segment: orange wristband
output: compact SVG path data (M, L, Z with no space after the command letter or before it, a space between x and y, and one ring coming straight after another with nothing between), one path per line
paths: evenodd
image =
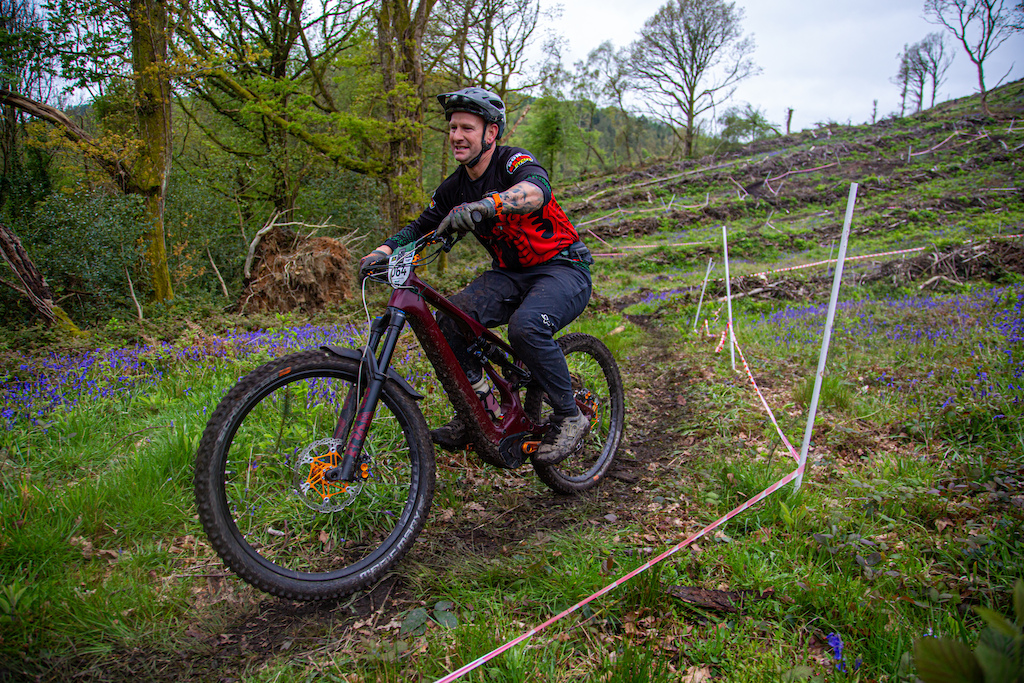
M503 204L499 194L495 193L491 195L491 197L495 204L495 216L501 215L503 206Z

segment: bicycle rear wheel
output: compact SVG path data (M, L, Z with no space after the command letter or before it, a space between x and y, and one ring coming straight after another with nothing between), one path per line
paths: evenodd
M577 493L591 489L601 481L611 465L620 443L624 427L625 407L623 385L616 361L606 346L594 336L573 332L558 339L568 365L577 406L590 418L590 427L579 450L556 465L548 466L533 464L539 479L556 492L564 494ZM539 423L545 421L552 411L546 394L535 386L527 389L523 407L531 419Z
M427 426L418 405L395 381L385 383L358 465L366 476L356 483L326 482L322 474L339 463L346 444L333 438L342 405L358 375L359 362L322 351L306 351L275 360L246 375L220 402L203 433L196 460L195 492L200 518L212 545L225 564L246 581L264 591L289 599L312 600L342 596L376 581L409 550L425 522L434 490L435 462Z

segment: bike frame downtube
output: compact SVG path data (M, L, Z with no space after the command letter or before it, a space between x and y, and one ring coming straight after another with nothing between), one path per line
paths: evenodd
M394 289L389 302L389 309L400 309L408 315L408 322L457 413L474 415L486 439L495 444L505 435L523 431L532 431L537 427L525 417L516 392L511 390L510 385L500 374L487 372L492 384L514 408L507 411L500 427L491 420L477 396L438 325L430 306L460 322L471 337L482 337L498 348L514 357L512 350L501 338L469 316L413 273L405 287Z
M402 310L389 306L383 317L376 323L371 331L369 342L364 350L362 362L368 365L366 375L368 379L366 389L359 407L355 414L341 466L340 481L351 481L355 470L355 463L362 450L376 406L382 391L397 342L406 322L406 315ZM344 419L350 401L355 398L354 385L350 390L342 414ZM380 338L383 333L383 346L378 357L373 354ZM345 429L340 420L336 431ZM364 374L360 372L360 380Z

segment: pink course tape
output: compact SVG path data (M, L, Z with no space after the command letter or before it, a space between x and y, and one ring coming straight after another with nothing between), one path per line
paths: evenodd
M728 324L727 329L723 331L719 341L715 349L715 354L719 353L724 346L728 333Z
M777 269L764 271L752 275L749 277L758 277L773 274L832 264L836 262L835 258L826 260ZM927 249L927 246L907 249L877 253L859 256L847 257L845 261L851 261L860 260L918 252Z
M603 588L525 633L439 679L434 683L450 683L544 630L551 625L628 581L639 574L671 556L748 509L803 474L804 465L800 465L795 470L699 531ZM733 341L739 353L748 377L783 442L795 459L799 461L799 454L782 432L775 417L764 398L737 343ZM716 352L721 351L721 342Z
M734 341L735 347L740 356L743 366L750 381L778 434L780 438L789 451L794 460L799 461L800 457L799 453L792 445L782 431L772 411L768 405L754 378L749 366L741 349L738 343Z

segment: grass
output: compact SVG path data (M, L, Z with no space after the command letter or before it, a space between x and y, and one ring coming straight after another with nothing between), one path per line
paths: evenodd
M662 245L595 266L595 299L614 304L592 309L568 329L597 335L614 351L627 380L628 430L621 456L636 480L609 479L594 493L568 500L554 497L529 473L484 469L460 456L439 456L437 490L428 526L411 553L374 592L313 608L268 599L225 573L203 537L192 502L192 460L208 413L239 376L273 356L330 341L357 346L366 326L353 305L339 325L284 316L216 331L183 326L169 341L138 346L118 342L49 356L19 356L10 366L0 410L0 676L98 680L234 678L249 681L433 681L525 632L640 566L789 473L795 467L743 375L733 373L727 353L713 353L726 314L709 290L701 311L712 335L690 331L708 255L719 261L720 220L710 215L684 225L647 212L663 223L655 234L610 239L615 246ZM913 642L926 633L953 636L973 647L983 624L970 607L982 605L1008 613L1008 587L1024 573L1024 434L1021 342L1024 294L1019 276L1012 273L929 296L913 285L844 286L811 449L812 468L798 494L789 486L682 551L469 674L469 681L641 681L914 680ZM936 205L976 187L1009 187L1006 162L962 162L974 143L864 171L851 255L1022 231L1020 193L992 196L984 207ZM853 162L789 180L767 228L771 207L736 197L736 186L723 176L687 176L659 195L729 211L734 276L829 258ZM826 298L807 294L794 301L735 300L736 332L759 385L788 439L800 444L817 358ZM432 426L451 413L411 335L398 351L401 370L426 397L420 405ZM949 135L945 122L895 121L900 138L885 155L930 147ZM673 585L747 593L736 612L673 597ZM446 292L466 283L485 262L479 250L453 254L449 272L431 276ZM809 148L826 144L805 134L781 155L787 169L818 165ZM837 130L835 140L857 140L872 128ZM117 321L107 323L111 340L134 339ZM792 271L791 282L809 288L812 271ZM667 248L674 241L706 241L706 248ZM1020 145L1021 131L1004 135L1007 145ZM870 146L857 165L883 153ZM585 221L610 208L577 215Z
M981 289L972 297L942 297L926 305L910 299L869 300L842 311L834 341L844 374L825 384L815 469L798 497L783 493L738 518L695 552L684 552L482 668L474 680L663 680L705 668L723 680L762 680L827 674L840 680L828 635L843 639L842 662L866 676L896 680L914 638L928 631L971 637L980 624L955 606L964 603L1001 604L1000 591L1024 572L1021 521L999 496L1019 473L1020 409L1007 392L1013 370L999 330L1016 328L1015 290ZM191 513L191 462L205 415L225 386L262 355L246 359L213 356L169 371L159 383L97 400L76 402L4 433L2 483L3 649L24 667L69 650L100 658L141 646L169 652L184 646L181 633L196 613L215 624L226 604L196 602L205 589L202 575L218 567ZM428 620L422 636L387 631L316 668L328 680L406 680L412 670L430 680L498 646L647 561L643 548L656 547L725 513L787 472L788 466L748 389L730 378L727 359L695 340L687 323L678 325L675 363L712 368L712 374L686 392L698 418L678 435L699 434L703 443L685 477L656 477L641 510L618 509L607 499L597 507L621 516L616 524L584 525L542 535L488 557L444 555L443 566L409 563L410 592L430 604L449 601L454 624ZM757 372L793 377L792 391L771 391L791 439L797 435L808 380L798 378L812 363L817 310L739 318L740 339ZM665 599L668 585L774 589L773 599L754 602L733 616ZM618 315L596 315L573 325L616 344L621 358L648 343L642 331ZM303 680L313 664L301 657L282 656L244 673L250 680ZM850 416L906 432L883 451L857 454L865 439ZM436 506L469 515L455 470L443 470ZM682 321L689 321L693 307L666 301ZM985 402L977 394L985 386L1006 394ZM990 418L974 422L968 438L961 429L972 414ZM423 362L410 355L408 371L415 375ZM973 491L991 491L995 496L980 501ZM948 395L963 409L948 411Z

